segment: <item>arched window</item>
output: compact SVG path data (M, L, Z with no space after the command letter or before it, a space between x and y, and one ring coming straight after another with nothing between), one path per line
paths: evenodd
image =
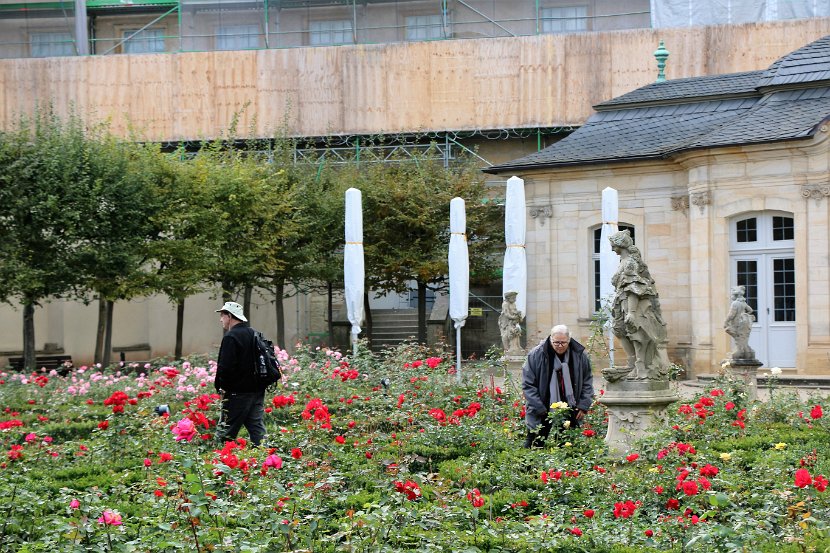
M592 258L593 272L593 301L594 311L599 311L601 299L600 296L600 258L601 236L602 227L601 225L592 230L592 234L593 238L592 242L593 246ZM626 223L620 223L617 230L628 230L635 244L636 243L635 230L634 226Z

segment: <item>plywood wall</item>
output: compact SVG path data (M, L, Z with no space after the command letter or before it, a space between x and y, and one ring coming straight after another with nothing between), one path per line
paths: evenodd
M74 110L92 120L110 119L115 132L126 133L131 125L151 141L211 138L226 130L234 114L241 113L239 129L245 134L270 135L285 127L291 135L306 136L579 125L592 113L591 106L653 81L657 75L653 53L662 38L671 54L667 69L668 79L763 69L782 56L830 32L830 18L751 25L659 30L647 29L617 32L296 49L68 58L0 60L0 126L7 127L40 104L52 103L61 114Z

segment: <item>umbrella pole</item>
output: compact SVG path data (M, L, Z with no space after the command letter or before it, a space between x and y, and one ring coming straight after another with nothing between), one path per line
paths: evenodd
M357 355L358 342L358 338L357 334L352 333L351 336L352 336L353 356L354 357L358 356Z
M459 325L456 329L456 337L457 345L456 349L457 357L456 371L457 379L458 383L461 383L461 328Z

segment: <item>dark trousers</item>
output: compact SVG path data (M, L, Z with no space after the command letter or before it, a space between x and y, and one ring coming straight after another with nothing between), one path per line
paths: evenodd
M264 391L259 392L237 393L225 392L223 400L220 420L218 424L216 437L221 445L226 441L235 440L243 424L248 432L252 443L258 447L266 435L266 430L263 422L264 410Z
M545 417L542 422L535 431L528 430L524 446L526 448L540 448L544 446L551 432L553 419L549 417ZM578 428L582 423L576 419L578 413L578 409L571 409L569 414L570 428ZM556 434L560 434L562 429L557 429ZM564 439L560 442L564 443Z

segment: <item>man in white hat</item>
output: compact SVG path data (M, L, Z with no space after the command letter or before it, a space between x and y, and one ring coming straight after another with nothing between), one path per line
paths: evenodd
M235 440L243 424L248 431L252 444L259 446L265 436L266 430L263 422L265 390L255 377L254 368L256 350L254 331L248 323L240 304L228 301L216 312L220 313L220 321L225 332L219 351L216 375L214 385L218 392L223 394L221 419L217 429L217 440L221 443L230 440Z

